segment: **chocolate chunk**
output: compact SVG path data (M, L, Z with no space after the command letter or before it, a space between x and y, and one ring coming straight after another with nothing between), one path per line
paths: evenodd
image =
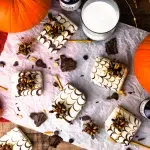
M113 99L118 100L119 98L119 97L118 93L113 93L112 96L107 97L108 100Z
M77 62L71 58L68 58L64 55L62 55L60 56L61 60L61 68L62 72L65 72L75 70L77 66Z
M117 42L116 38L114 38L112 39L105 44L107 54L109 55L113 54L117 54L118 52L117 46Z
M84 77L84 75L79 76L82 77Z
M131 94L136 93L134 91L132 92L128 92L128 94Z
M32 65L32 69L34 69L34 65Z
M72 139L71 137L69 140L69 143L73 143L74 141L73 137Z
M142 141L146 139L144 138L139 138L138 141Z
M4 61L0 61L0 67L4 67L6 65Z
M82 117L83 122L84 121L91 120L90 116L86 115Z
M17 62L16 60L13 65L14 66L18 66L19 64L18 60Z
M38 59L36 62L36 66L39 67L43 68L47 68L47 65L41 60L43 59Z
M133 150L131 148L127 148L126 150Z
M83 56L84 60L88 60L89 56L88 58L88 55L85 55Z
M138 136L138 135L134 137L136 138L140 137Z
M63 140L60 136L56 135L52 135L54 136L50 136L49 139L49 145L55 148L57 148L57 147Z
M99 101L95 102L98 103L99 103Z
M59 131L57 129L54 133L54 135L59 135Z
M47 117L45 113L41 112L39 113L32 113L30 114L30 118L33 119L36 126L37 127L38 127L42 124L47 120Z
M59 86L57 82L54 82L53 85L55 87L59 87Z

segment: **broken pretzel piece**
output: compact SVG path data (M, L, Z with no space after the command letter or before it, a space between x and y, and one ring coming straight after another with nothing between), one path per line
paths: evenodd
M0 90L5 91L9 90L8 89L2 86L0 86Z

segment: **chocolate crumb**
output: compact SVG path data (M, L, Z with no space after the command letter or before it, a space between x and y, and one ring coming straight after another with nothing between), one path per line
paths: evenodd
M82 77L84 77L84 75L79 76Z
M70 71L75 70L77 66L77 62L71 58L68 58L64 55L62 55L60 56L61 60L61 67L60 65L62 72L66 72Z
M24 37L21 37L21 39L24 39Z
M34 65L32 65L32 69L34 69Z
M131 148L127 148L126 150L133 150Z
M38 59L36 62L36 66L39 67L43 68L47 68L47 66L43 61L42 59Z
M16 60L13 65L14 66L18 66L19 64L18 60L17 62Z
M85 55L83 56L84 60L88 60L89 56L88 58L88 55Z
M133 94L133 92L128 92L128 94Z
M59 86L57 82L54 82L53 85L55 87L59 87Z
M49 66L48 69L51 69Z
M98 103L99 103L99 101L95 102Z
M138 138L140 136L135 136L135 138Z
M73 137L72 139L71 137L69 140L69 143L73 143L74 141Z
M59 135L59 131L57 129L54 133L54 135Z
M119 98L119 97L118 93L113 93L111 96L107 97L107 100L109 100L113 99L118 100Z
M105 44L106 49L106 53L109 55L113 54L117 54L118 53L117 44L117 40L118 39L114 38L112 39Z
M66 46L63 46L63 48L66 48Z
M0 67L4 67L6 65L4 61L0 61Z
M59 58L54 61L57 62L60 60L60 59Z
M90 116L86 115L82 117L81 117L83 121L91 120Z
M49 145L55 148L57 148L57 147L63 140L60 136L56 135L52 135L54 136L50 136L49 139Z
M146 139L144 138L139 138L138 141L142 141Z
M50 60L54 59L52 58L54 57L50 57Z

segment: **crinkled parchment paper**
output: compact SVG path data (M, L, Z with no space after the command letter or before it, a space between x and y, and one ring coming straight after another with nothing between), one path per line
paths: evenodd
M6 66L4 68L0 68L0 85L8 88L9 90L5 92L0 92L0 98L4 103L4 117L17 124L42 132L60 130L60 136L66 141L73 137L75 140L74 144L87 149L96 150L122 150L127 148L119 144L113 144L107 140L108 136L104 129L104 122L112 111L117 105L122 105L137 116L142 119L143 123L137 135L146 137L145 141L140 141L145 144L149 144L150 137L147 136L150 132L149 125L150 127L150 122L140 116L139 109L140 102L149 96L148 95L139 84L136 79L133 72L133 58L136 47L144 38L148 33L142 30L129 26L125 24L119 23L115 32L111 38L116 36L117 40L119 53L114 56L109 56L109 58L115 58L128 66L130 71L124 86L126 93L134 91L135 93L122 97L118 101L112 100L106 100L106 97L110 95L110 91L93 84L90 79L90 73L96 56L104 56L108 57L105 51L105 41L101 42L84 43L70 42L66 44L66 48L62 48L62 50L53 56L42 44L36 42L31 46L35 51L31 55L44 60L44 61L50 69L42 69L35 66L34 70L42 70L44 77L44 92L42 96L38 97L31 97L11 98L11 78L12 74L19 70L24 70L28 69L31 70L34 63L30 62L21 55L16 55L18 47L18 43L22 41L29 41L37 37L42 30L42 23L25 32L14 34L9 34L4 50L0 56L0 60L6 62ZM53 86L54 79L51 75L58 74L64 86L68 82L72 83L77 88L84 92L88 98L85 106L75 121L73 125L68 124L63 121L58 121L53 114L48 113L54 100L54 97L58 94L59 90ZM77 60L78 64L77 69L69 73L62 73L60 69L53 67L53 61L49 59L51 57L58 58L60 54L65 54ZM90 115L93 120L102 127L101 131L93 141L91 137L84 133L82 133L81 122L79 118L84 115ZM86 37L82 31L80 20L80 11L70 13L66 12L63 13L67 16L79 26L79 29L72 38L75 39L86 39ZM39 112L45 109L48 116L48 120L44 124L37 128L29 117L31 112ZM17 102L24 118L20 119L16 116L15 103ZM55 3L52 8L56 11L61 12L60 7ZM19 61L19 66L13 67L14 61ZM84 61L83 57L84 55L88 55L89 59ZM24 40L20 38L24 36ZM139 149L138 147L134 147L135 149ZM84 75L84 78L79 76Z

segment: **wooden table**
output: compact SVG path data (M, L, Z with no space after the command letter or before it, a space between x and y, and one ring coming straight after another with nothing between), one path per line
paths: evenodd
M150 32L150 3L147 1L149 0L137 0L138 4L139 7L136 9L133 3L133 0L128 0L131 5L132 8L135 15L137 19L137 23L139 28L146 30ZM32 130L21 127L21 128L27 135L30 139L34 145L34 146L33 150L54 150L54 148L49 147L47 142L46 141L48 137L42 134ZM135 26L133 19L133 16L132 16L130 11L129 8L125 2L125 0L116 0L120 8L121 14L121 16L120 21L131 25ZM82 149L73 145L68 143L63 142L58 146L57 150L82 150ZM0 123L0 136L4 135L7 131L11 130L15 125L11 123Z

